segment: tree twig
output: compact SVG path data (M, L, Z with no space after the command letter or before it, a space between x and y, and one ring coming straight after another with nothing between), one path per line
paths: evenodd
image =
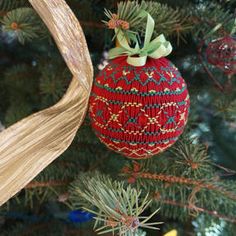
M172 183L176 183L188 185L193 185L198 187L199 188L203 188L211 190L214 190L223 194L229 198L235 200L236 200L236 195L232 193L221 187L216 186L210 183L205 183L204 180L195 180L188 178L183 177L173 176L162 174L154 174L146 172L141 172L140 174L139 172L138 178L150 179L162 181Z
M157 197L158 200L163 203L166 204L174 206L176 206L189 209L190 210L195 210L199 212L205 213L218 218L224 219L224 220L232 223L236 223L236 218L227 216L219 213L215 211L211 211L203 208L198 207L194 205L185 204L183 203L171 200L159 199L161 198Z
M72 180L62 180L64 181L56 180L52 180L44 182L33 181L27 185L26 184L25 189L29 189L43 187L54 187L67 185L72 182L70 181Z

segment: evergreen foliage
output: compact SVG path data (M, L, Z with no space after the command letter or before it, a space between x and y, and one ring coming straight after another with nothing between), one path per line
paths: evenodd
M2 20L3 30L9 32L14 32L15 36L18 38L19 42L23 44L27 41L31 41L36 38L42 37L44 27L42 23L34 11L30 8L18 8L10 11L4 16Z
M117 230L120 235L134 235L138 228L143 228L158 229L155 226L163 223L161 222L147 223L160 209L156 209L148 218L140 215L147 209L152 200L149 199L148 194L143 198L141 198L141 190L137 190L129 185L125 187L125 183L123 182L112 181L109 177L96 173L91 173L89 178L89 174L79 176L79 180L73 184L73 188L71 190L71 197L74 203L75 208L83 207L83 209L95 214L95 228L101 226L96 230L100 234L111 232L114 234ZM95 206L98 210L93 210Z
M13 0L9 0L7 1L1 0L0 3L0 10L3 11L7 11L17 8L24 6L28 6L29 4L27 0L16 0L18 1Z
M66 0L79 19L84 30L96 72L103 51L112 47L112 33L101 22L102 18L107 22L115 12L124 20L130 23L130 34L135 34L136 27L140 25L139 32L143 33L146 25L146 19L138 16L141 7L151 13L155 21L155 35L164 34L173 44L174 50L170 57L182 73L188 85L191 101L191 113L186 131L175 145L167 151L148 160L134 161L125 158L107 149L95 136L90 127L90 120L86 118L73 143L66 152L39 175L16 196L0 208L0 235L6 236L23 235L78 235L82 232L86 235L96 235L92 229L92 222L80 224L68 221L68 212L78 208L84 208L95 213L97 221L96 229L100 232L127 232L123 235L132 235L130 230L121 220L121 212L114 210L118 201L123 211L137 217L151 216L160 209L150 222L165 222L157 232L146 228L141 232L135 231L136 235L162 235L174 228L178 230L179 235L216 235L233 236L236 229L236 219L235 215L236 205L236 154L235 140L236 132L236 88L235 75L228 76L206 61L205 49L210 41L235 32L235 1L221 0L207 1L185 0L179 1L169 0L151 1L136 1L132 3L119 3L117 13L117 0L111 0ZM0 0L0 121L6 127L32 113L55 103L64 93L68 85L69 72L43 23L26 0ZM219 90L204 66L209 69L213 77L222 85L223 91ZM152 227L151 223L144 222L148 228ZM108 19L103 13L106 8ZM145 218L139 218L141 222Z

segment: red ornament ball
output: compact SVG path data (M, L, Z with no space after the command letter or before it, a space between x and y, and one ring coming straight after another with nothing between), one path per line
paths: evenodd
M207 59L209 63L219 68L225 72L227 74L235 74L236 72L236 39L231 36L227 36L222 38L214 40L208 44L206 51Z
M89 113L91 120L92 127L98 137L107 147L128 157L138 159L148 158L163 151L175 143L175 142L183 131L187 120L190 102L188 92L185 81L181 76L178 70L170 61L165 58L155 59L148 58L147 63L143 66L136 67L129 65L126 61L127 57L123 56L112 60L109 63L96 78L91 92Z

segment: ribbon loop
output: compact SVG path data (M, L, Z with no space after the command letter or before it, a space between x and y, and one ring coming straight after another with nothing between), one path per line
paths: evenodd
M127 55L127 63L134 66L141 66L145 65L148 57L150 57L156 59L167 56L168 55L172 52L172 47L170 42L166 40L164 35L162 34L155 38L156 39L151 40L154 30L155 23L153 19L150 14L145 11L144 11L140 14L144 15L143 14L147 15L147 22L145 34L144 45L141 49L137 41L135 48L130 47L129 43L123 32L119 29L115 29L115 32L117 36L117 40L119 44L119 47L114 48L109 51L109 59L112 59L118 57L122 55Z
M127 63L134 66L142 66L146 64L147 56L133 57L129 56L127 59Z

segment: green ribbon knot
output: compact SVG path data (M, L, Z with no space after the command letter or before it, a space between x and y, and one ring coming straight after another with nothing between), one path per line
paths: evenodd
M146 12L143 12L143 14L147 15L147 22L145 34L144 45L141 49L138 42L137 42L134 48L131 48L129 44L127 39L122 31L118 29L115 30L117 34L117 40L120 45L121 46L113 48L109 52L109 59L112 59L118 57L122 55L127 55L127 63L134 66L142 66L146 64L147 58L148 57L150 57L156 59L167 56L171 53L172 49L170 42L166 40L163 34L159 35L159 36L152 40L151 39L153 34L155 23L151 15Z

